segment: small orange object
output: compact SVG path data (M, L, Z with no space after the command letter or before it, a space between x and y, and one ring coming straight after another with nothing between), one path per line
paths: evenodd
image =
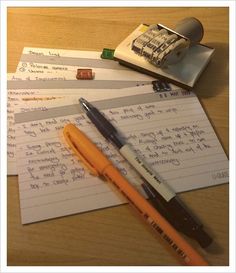
M79 80L92 80L94 77L94 72L93 74L92 69L77 69L77 73L76 78Z

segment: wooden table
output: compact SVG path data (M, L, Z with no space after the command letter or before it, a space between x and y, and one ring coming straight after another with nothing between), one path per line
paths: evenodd
M199 18L205 28L203 43L216 48L214 57L194 89L200 100L227 154L229 147L229 130L228 126L229 118L229 107L228 72L229 68L228 51L228 27L229 13L228 8L8 8L8 72L15 72L23 47L40 47L85 50L101 50L105 47L114 48L137 26L141 23L161 23L170 27L174 27L175 22L185 17L193 16ZM8 240L8 265L124 265L180 265L176 260L155 237L152 231L146 223L141 220L129 205L125 205L61 218L23 226L20 222L20 214L17 176L10 176L8 180ZM211 252L204 251L191 240L191 244L208 260L211 265L228 265L229 261L228 239L229 231L228 206L228 184L183 193L181 197L205 225L206 229L213 235L215 242L219 245Z

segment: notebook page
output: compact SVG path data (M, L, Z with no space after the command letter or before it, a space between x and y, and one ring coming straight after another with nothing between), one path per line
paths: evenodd
M108 184L96 178L89 176L87 172L65 145L62 134L63 125L71 122L75 124L90 137L103 152L109 157L125 176L140 190L140 182L136 173L118 153L115 148L104 140L84 114L79 113L80 109L77 104L72 106L58 107L32 113L16 114L17 130L17 155L22 223L28 223L114 205L122 202ZM173 91L160 94L152 94L139 95L95 102L94 104L105 114L124 136L127 142L131 143L136 151L142 156L158 174L161 179L167 183L177 192L215 185L228 182L228 160L197 98L193 93L185 91Z

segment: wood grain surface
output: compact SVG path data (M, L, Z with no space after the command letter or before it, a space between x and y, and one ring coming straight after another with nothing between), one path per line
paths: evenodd
M229 56L228 27L229 15L228 8L150 8L136 8L8 8L7 27L8 40L7 49L8 73L15 71L24 47L39 47L84 50L101 50L106 47L114 48L131 32L141 23L161 23L172 28L177 21L185 17L197 17L204 25L205 33L202 43L214 47L216 51L212 60L194 88L219 138L226 153L229 151L229 91L228 86ZM178 261L170 253L154 233L129 205L124 205L27 225L21 226L17 176L9 176L7 184L8 192L7 203L8 201L7 242L8 249L7 256L8 265L83 265L154 265L179 265ZM229 265L229 228L228 205L229 201L228 184L198 190L192 191L180 194L182 199L204 224L208 232L214 237L215 244L210 251L203 250L194 242L187 238L190 243L202 254L211 265Z

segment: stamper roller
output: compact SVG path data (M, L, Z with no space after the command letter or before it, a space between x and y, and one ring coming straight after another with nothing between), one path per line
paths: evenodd
M204 32L203 27L201 23L198 19L192 17L190 18L186 18L182 20L177 23L175 29L173 30L161 24L153 25L149 26L147 30L142 34L135 39L132 43L132 50L136 53L142 56L151 63L158 67L164 67L170 65L175 64L181 60L185 55L190 46L198 43L202 40Z

